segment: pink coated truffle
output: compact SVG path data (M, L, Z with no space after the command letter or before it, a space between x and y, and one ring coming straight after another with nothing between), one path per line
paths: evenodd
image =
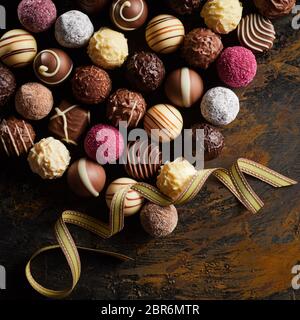
M102 124L98 124L91 128L86 137L84 143L84 148L87 155L92 159L103 165L107 163L114 163L122 154L124 150L124 141L123 137L119 131L114 127L108 125Z
M253 53L249 49L239 46L231 47L224 50L220 56L217 62L217 68L220 79L226 84L231 87L235 88L244 87L248 85L254 78L256 74L257 70L257 64L256 59Z
M22 0L18 6L18 16L21 23L26 29L34 33L37 33L45 31L50 28L55 21L57 16L57 12L55 4L50 0Z

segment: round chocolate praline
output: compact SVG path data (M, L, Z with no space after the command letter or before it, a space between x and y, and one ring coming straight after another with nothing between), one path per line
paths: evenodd
M272 19L287 15L290 13L296 2L296 0L254 0L254 3L260 13L264 16L268 18Z
M89 14L95 14L99 13L102 9L104 9L107 4L111 1L109 0L77 0L78 6L84 11Z
M59 84L63 82L68 78L72 71L73 67L73 63L70 57L63 51L59 49L55 49L51 48L51 49L44 50L38 53L34 61L33 66L35 74L39 80L49 85L55 85Z
M16 89L16 80L14 75L8 68L1 64L0 65L0 107L2 107L7 103L14 93Z
M110 14L112 22L120 29L126 31L131 31L136 29L142 26L145 22L147 18L148 14L148 8L147 3L143 0L115 0L111 5Z
M197 11L200 7L201 2L203 2L203 0L166 0L168 6L178 14L183 15L188 15L193 13Z
M142 51L134 54L128 59L126 67L127 71L126 76L130 84L137 90L142 92L149 93L156 90L161 84L165 76L165 68L163 63L159 57L155 53L147 52Z

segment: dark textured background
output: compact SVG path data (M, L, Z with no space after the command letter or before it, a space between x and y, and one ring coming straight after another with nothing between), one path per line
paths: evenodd
M124 231L111 239L103 240L75 228L70 228L78 244L121 252L135 258L133 262L119 263L112 259L96 255L81 254L83 267L81 280L70 299L163 299L167 298L186 299L298 299L300 294L291 288L291 267L300 262L299 228L300 216L300 185L277 190L250 178L251 184L265 202L265 208L255 216L242 207L233 196L216 181L210 180L194 201L179 209L179 224L176 230L170 237L160 240L150 238L140 227L138 215L126 219ZM257 77L249 87L236 91L241 101L241 111L236 121L222 130L226 140L226 146L222 155L218 160L207 163L206 167L229 166L240 156L255 160L295 179L300 180L300 139L300 32L291 28L292 15L275 21L277 40L273 50L258 58L259 65ZM0 292L0 299L40 299L41 297L30 288L24 276L25 265L31 254L42 246L54 243L53 225L64 209L78 209L105 220L107 210L103 200L83 201L73 196L68 190L65 179L45 182L30 172L26 162L1 159L0 182L0 263L7 269L7 290ZM61 253L57 251L38 258L34 264L34 274L44 284L58 289L65 286L70 282L69 271ZM16 1L0 1L8 10L8 29L20 27L16 17ZM143 30L128 34L131 52L148 47L144 43ZM37 37L39 49L56 46L52 30ZM184 112L185 127L201 119L199 106ZM68 50L76 65L87 64L89 60L84 50ZM168 71L185 64L176 54L163 57ZM206 88L219 84L213 65L204 75ZM17 71L18 85L34 79L33 71L29 68ZM125 86L123 69L112 73L114 88ZM105 106L93 106L93 119L95 123L104 121ZM54 91L56 103L64 96L70 96L69 82ZM184 21L187 31L193 27L203 25L203 21L196 15ZM166 100L162 92L145 98L149 105ZM102 15L92 18L96 28L110 24L106 16ZM56 1L60 14L74 6L72 1ZM151 16L169 11L161 4L151 5ZM234 32L224 38L225 46L238 44ZM46 120L36 125L40 137L47 135L45 128L47 124ZM107 168L110 180L125 173L122 168L117 171ZM255 11L250 1L244 1L245 13ZM2 112L1 117L14 112L12 103ZM74 159L82 154L82 150L73 150Z

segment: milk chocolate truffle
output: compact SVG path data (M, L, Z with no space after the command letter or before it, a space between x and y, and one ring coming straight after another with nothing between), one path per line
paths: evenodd
M74 97L80 102L87 104L97 104L102 102L108 97L112 87L112 83L108 73L100 68L91 65L77 68L71 82L72 82L72 89Z
M167 236L172 233L175 229L177 225L178 221L178 215L177 210L174 205L163 207L153 203L148 203L143 206L140 215L140 219L142 226L147 233L153 237L161 238Z
M286 15L290 13L296 2L296 0L254 0L254 4L258 9L261 14L266 17L272 19Z
M168 196L175 201L179 198L186 189L189 183L194 176L197 172L194 166L190 164L187 160L181 158L177 158L174 162L168 162L162 166L159 176L157 178L157 186L162 193Z
M188 68L182 68L173 71L169 74L165 83L165 91L166 95L171 102L177 106L182 107L190 107L200 99L203 94L204 88L203 81L199 74L193 70Z
M224 145L224 137L220 131L216 128L211 125L204 123L197 123L192 126L192 132L193 142L196 142L198 138L197 134L197 130L203 130L204 132L204 159L205 161L209 161L214 159L218 157L221 153L223 149Z
M78 6L84 11L89 14L96 14L100 12L110 1L111 0L77 0Z
M84 197L98 197L100 192L103 190L106 180L106 176L104 168L100 165L90 160L83 158L72 164L68 170L67 174L67 178L68 184L70 188L73 192L79 196Z
M27 83L21 86L18 90L15 97L15 104L17 112L21 115L26 119L33 120L39 120L45 118L49 114L52 109L53 105L53 97L51 91L46 87L38 83Z
M5 155L9 157L18 157L23 155L27 153L30 149L33 146L36 134L32 126L27 121L18 119L14 117L11 117L6 120L4 119L0 124L0 152Z
M126 75L129 82L136 90L144 92L149 93L156 90L161 84L165 76L165 68L163 63L158 56L154 53L146 52L142 51L135 54L128 59L127 64L127 71Z
M90 112L82 108L78 105L69 103L70 102L63 100L59 106L55 108L55 112L50 119L48 127L49 132L55 137L69 144L77 145L78 142L83 133L85 132L90 123Z
M220 36L208 29L202 28L197 28L188 33L185 38L182 50L182 54L184 58L189 65L197 68L199 67L205 69L207 69L211 63L215 61L223 49L223 45Z
M0 63L0 107L2 107L7 103L14 93L16 89L16 80L14 74L6 67Z
M203 2L203 0L166 0L169 7L173 10L178 14L183 15L189 15L195 12L200 8L201 2Z
M145 22L147 18L148 14L148 8L147 4L145 0L114 0L111 6L110 11L110 15L111 19L115 26L122 30L127 31L131 31L136 29L142 26Z
M137 141L129 143L127 149L127 160L125 165L125 169L128 175L134 179L139 180L147 180L155 176L158 172L162 163L162 155L159 148L158 144L151 143L147 140L137 140Z
M35 74L39 80L49 85L55 85L59 84L63 82L68 78L72 71L73 67L73 63L70 57L63 51L59 49L54 49L50 49L44 50L38 53L34 60L33 67Z
M70 162L70 155L68 150L63 143L57 140L52 137L48 137L41 140L32 147L30 151L27 159L31 169L34 173L38 174L41 178L46 179L54 179L59 178L63 175L67 168Z
M136 92L130 91L126 89L119 89L109 97L107 105L107 116L114 126L118 126L120 121L127 122L127 126L131 128L137 127L139 123L145 114L146 110L146 103L142 95Z

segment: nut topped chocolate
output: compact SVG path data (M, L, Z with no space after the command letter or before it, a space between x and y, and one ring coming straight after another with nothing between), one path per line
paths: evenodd
M187 15L191 14L195 12L200 8L201 2L203 2L203 0L166 0L168 6L178 14L183 15Z
M0 107L4 106L7 103L14 93L16 89L16 80L14 74L6 67L4 65L0 64Z

